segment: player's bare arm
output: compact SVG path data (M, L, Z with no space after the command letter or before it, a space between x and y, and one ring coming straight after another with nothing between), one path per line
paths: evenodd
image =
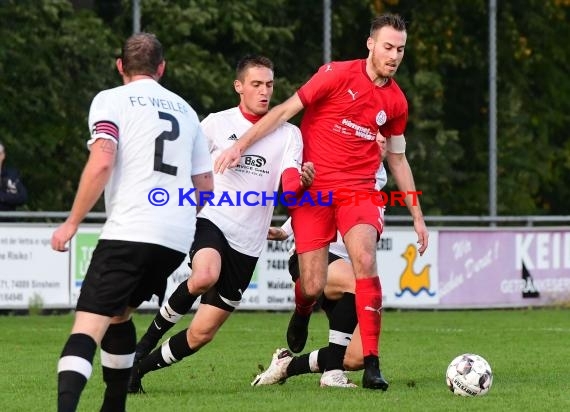
M406 157L404 153L394 153L388 150L387 155L388 165L393 176L400 191L408 193L416 191L415 185L412 172ZM428 246L428 239L429 235L425 224L423 215L419 201L419 198L415 195L407 195L405 201L409 211L413 219L414 229L418 236L419 252L422 256Z
M200 174L191 176L192 181L193 185L196 190L195 192L196 200L200 199L200 192L211 192L214 190L214 186L213 173L211 172L207 172ZM197 202L196 210L197 209L196 213L199 213L203 206Z
M239 162L242 153L254 143L262 138L276 129L282 124L287 121L303 109L303 105L296 92L289 99L273 108L245 133L240 138L233 146L223 151L217 158L214 164L214 173L223 173L229 167L235 167Z
M90 154L86 165L81 176L77 193L70 214L64 223L53 233L51 241L52 250L61 251L67 251L66 243L71 239L76 232L80 223L93 207L102 194L106 184L111 175L115 162L117 150L115 141L107 139L101 138L95 141L91 146Z

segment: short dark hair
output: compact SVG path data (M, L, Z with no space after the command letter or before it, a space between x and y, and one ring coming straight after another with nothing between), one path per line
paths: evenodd
M123 46L121 55L123 70L125 74L130 76L143 74L146 75L155 75L161 62L164 60L162 45L154 34L145 32L132 35L126 40Z
M374 33L382 28L386 26L391 27L398 31L406 31L406 22L401 16L397 14L386 13L381 15L377 16L372 20L370 30L370 37L373 37Z
M251 67L265 67L273 71L274 67L273 62L268 58L263 56L257 55L247 55L242 58L238 61L236 68L236 79L243 81L245 71Z

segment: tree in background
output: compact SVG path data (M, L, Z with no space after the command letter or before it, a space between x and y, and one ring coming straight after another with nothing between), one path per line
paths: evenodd
M332 60L342 60L366 57L365 43L370 19L377 13L388 11L401 13L409 23L406 56L396 78L409 99L408 153L426 214L488 214L488 0L345 0L332 2ZM88 8L73 9L69 0L0 1L0 70L2 77L0 84L0 137L10 148L11 158L22 171L30 192L29 210L66 210L70 205L86 154L86 117L90 101L98 90L120 84L113 58L132 29L131 0L91 0ZM497 23L498 69L498 209L500 214L567 214L570 195L570 140L567 135L570 122L570 78L565 74L570 55L568 44L570 0L516 0L498 3ZM164 84L185 97L202 116L238 103L232 87L235 63L245 53L262 53L276 62L275 105L288 96L323 64L322 1L291 0L143 0L141 29L156 33L165 46L168 64ZM407 213L402 207L388 213Z
M0 69L2 73L0 115L0 136L10 150L11 159L22 172L29 192L28 210L66 210L72 202L74 193L87 153L85 144L88 135L87 116L90 101L96 90L116 84L119 79L113 71L114 39L110 29L91 13L75 12L68 1L23 1L9 0L3 2L0 11Z
M568 92L570 84L563 61L568 61L570 49L559 40L568 37L569 26L567 20L570 2L565 0L498 2L497 20L498 80L498 210L500 214L516 215L521 214L568 213L567 200L570 194L564 182L570 178L568 143L568 100L561 97ZM458 131L459 144L464 153L463 158L454 158L454 150L444 150L454 168L438 187L451 187L453 191L452 201L446 203L442 211L447 214L488 214L488 118L489 114L488 77L489 67L488 44L488 0L461 1L455 0L442 0L436 4L428 1L400 0L394 7L411 21L410 38L407 60L413 73L424 71L441 75L442 96L434 101L443 103L443 109L438 117L446 129ZM420 188L441 178L436 171L416 174ZM412 117L419 115L412 106ZM412 129L418 123L412 119ZM412 157L416 149L412 146ZM415 92L413 87L407 91Z

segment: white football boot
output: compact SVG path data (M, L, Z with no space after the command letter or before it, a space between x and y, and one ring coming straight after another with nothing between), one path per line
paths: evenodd
M344 371L339 369L335 369L333 370L325 371L322 375L320 379L320 387L332 387L351 388L355 388L358 386L352 382L346 375Z
M292 354L288 349L280 348L275 351L272 357L272 360L268 368L263 372L257 375L251 383L252 386L269 385L280 383L283 383L287 377L286 371L288 366L293 358Z

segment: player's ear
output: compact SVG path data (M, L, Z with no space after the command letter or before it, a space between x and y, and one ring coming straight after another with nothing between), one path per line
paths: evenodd
M242 93L243 95L243 87L242 83L238 80L236 80L238 79L234 80L234 88L236 92L237 93L241 95Z
M370 52L373 50L375 41L374 40L372 37L368 37L367 42L367 47Z
M163 75L165 71L166 63L164 59L159 65L157 69L157 72L158 78L161 78Z
M124 74L122 59L121 58L117 58L116 61L116 65L117 69L121 76L125 75Z

